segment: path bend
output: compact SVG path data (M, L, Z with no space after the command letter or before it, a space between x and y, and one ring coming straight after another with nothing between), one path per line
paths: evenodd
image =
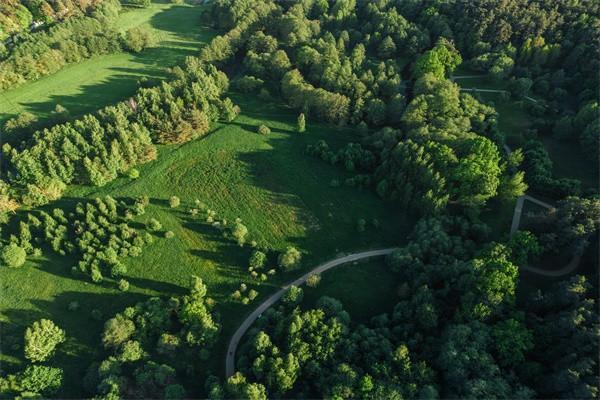
M386 248L355 253L336 258L318 266L300 277L281 288L262 303L249 315L244 320L235 332L230 340L227 351L226 360L226 376L227 378L233 375L235 370L235 355L238 344L248 329L260 315L279 300L291 286L301 286L313 274L319 274L337 266L343 264L368 258L389 255L397 248Z

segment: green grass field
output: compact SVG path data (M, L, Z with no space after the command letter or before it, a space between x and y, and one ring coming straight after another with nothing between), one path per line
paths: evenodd
M298 276L302 271L278 274L263 284L253 281L246 269L251 248L242 248L223 238L213 228L190 216L186 211L197 198L231 222L239 216L249 230L251 238L270 248L281 249L292 244L304 252L302 270L306 270L341 253L400 244L414 225L392 204L381 201L371 192L347 187L331 188L328 183L334 178L344 178L345 171L304 154L305 145L324 138L333 146L347 142L356 135L353 131L309 122L305 134L294 133L297 114L286 108L233 96L242 109L242 115L231 124L219 124L209 136L180 146L166 146L159 148L159 159L140 168L140 179L119 178L103 188L73 187L57 205L68 207L78 200L107 194L120 198L147 194L151 199L151 205L139 222L155 217L177 235L172 239L161 238L147 247L140 258L126 260L131 290L124 295L109 285L100 286L69 274L73 260L63 257L37 260L18 270L2 269L1 276L0 310L5 337L21 339L24 327L42 316L50 317L67 331L70 340L54 360L66 370L68 382L78 382L98 348L102 322L91 320L90 311L98 307L107 317L149 295L167 296L184 293L191 274L200 275L207 284L222 319L223 331L210 363L216 373L222 372L223 355L228 338L245 315L280 284ZM259 291L260 295L249 307L235 302L228 297L242 282ZM362 234L356 230L358 218L379 219L381 226L377 229L370 226ZM21 349L15 349L2 356L5 368L20 361ZM172 194L181 197L182 204L176 211L169 208L167 200ZM256 134L256 128L261 122L267 124L273 132L267 136ZM80 387L65 387L64 396L81 396ZM66 311L70 301L79 301L80 309L75 312ZM348 310L353 312L354 305L348 304Z
M163 78L167 75L166 68L180 63L187 56L196 54L201 45L212 38L215 33L201 24L202 6L176 5L168 3L153 3L148 9L125 9L117 21L117 26L124 31L135 26L147 26L155 32L158 42L156 47L147 49L138 54L122 53L94 57L77 64L69 65L55 74L0 93L0 123L20 112L27 111L33 113L41 120L49 118L56 105L60 104L68 109L72 117L93 111L126 98L135 92L138 80L143 77L152 78Z
M352 321L358 323L367 323L373 317L385 313L391 312L398 301L397 295L398 277L387 266L384 257L339 266L322 274L320 284L315 288L303 286L304 292L303 306L307 308L314 307L321 296L329 296L341 301L345 310L349 311Z

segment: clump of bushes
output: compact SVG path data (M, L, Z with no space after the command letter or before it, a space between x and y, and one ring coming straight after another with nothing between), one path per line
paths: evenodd
M301 259L301 255L300 251L295 248L296 247L288 246L284 252L279 255L278 260L278 264L282 269L287 270L293 269L299 266Z

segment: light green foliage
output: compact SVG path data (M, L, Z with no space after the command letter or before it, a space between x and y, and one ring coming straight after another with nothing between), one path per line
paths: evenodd
M246 241L246 237L248 233L248 228L243 224L242 224L240 220L237 220L234 225L232 230L231 233L233 237L236 241L239 246L243 246L243 245Z
M265 265L267 260L267 258L266 254L261 251L257 250L254 250L249 260L249 267L254 270L258 269L262 269Z
M33 393L44 396L51 396L55 394L61 386L63 382L63 371L59 368L52 367L41 365L29 365L19 377L19 385L23 392Z
M65 341L66 339L65 331L55 325L53 321L45 319L41 319L41 320L34 322L31 327L28 327L25 332L25 344L24 351L26 359L36 362L41 362L50 358L54 353L57 346Z
M14 243L11 243L4 246L0 252L0 256L2 260L3 265L8 267L15 268L21 267L25 263L27 255L25 250L21 247Z
M282 269L287 270L297 267L300 262L302 256L300 252L295 247L289 246L284 252L280 254L278 260L278 264Z
M175 196L171 196L169 199L169 204L171 208L175 208L179 207L180 203L180 201L179 197Z
M133 322L119 314L114 317L105 322L102 338L102 342L105 347L117 347L128 340L135 332L135 326Z
M306 122L305 115L302 113L300 113L298 117L297 124L297 128L298 132L302 133L305 132L306 128Z
M460 54L456 49L453 44L444 38L440 38L436 44L436 46L419 57L416 62L413 69L413 75L415 78L419 78L428 73L430 73L440 79L444 78L446 74L451 73L462 61Z

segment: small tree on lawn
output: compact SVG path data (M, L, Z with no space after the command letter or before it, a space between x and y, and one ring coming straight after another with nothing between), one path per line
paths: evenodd
M288 270L293 268L297 266L301 259L301 253L294 247L291 246L286 248L285 252L281 253L278 259L278 263L281 268Z
M305 132L306 128L306 122L304 113L301 113L298 117L297 124L297 128L299 133Z

